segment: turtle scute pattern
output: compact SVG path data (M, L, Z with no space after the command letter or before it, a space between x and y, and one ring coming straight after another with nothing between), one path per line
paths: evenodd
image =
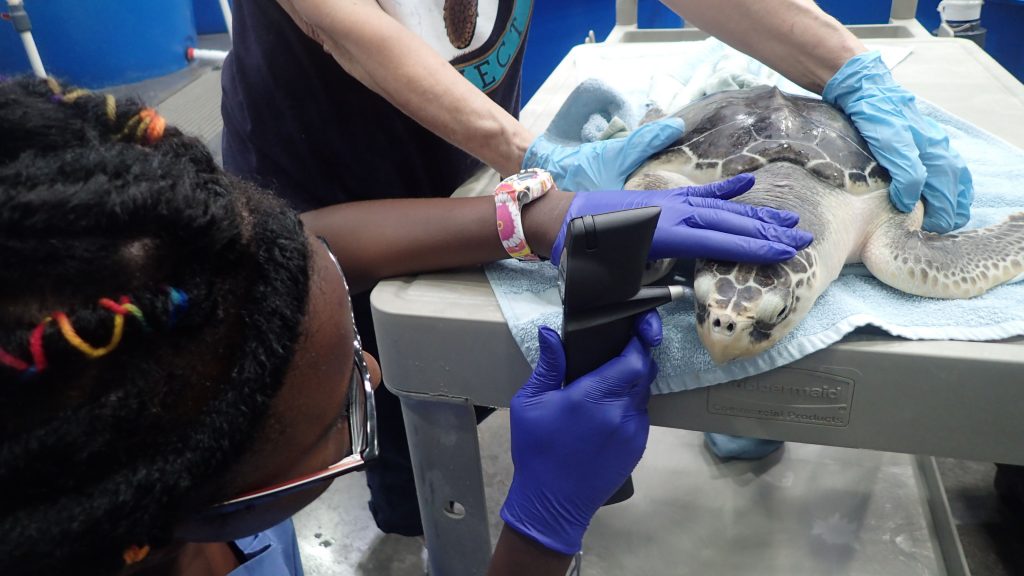
M686 122L687 131L670 149L652 158L655 162L662 156L682 158L690 177L697 181L713 181L756 170L772 162L788 162L805 168L824 182L857 195L883 189L890 184L889 174L873 158L866 143L843 114L831 106L818 100L784 94L774 87L762 87L749 90L721 92L691 104L677 114Z

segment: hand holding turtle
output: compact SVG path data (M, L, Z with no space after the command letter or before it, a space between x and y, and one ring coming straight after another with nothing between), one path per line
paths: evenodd
M800 216L792 212L742 204L729 201L751 189L755 179L752 174L742 174L730 179L705 185L675 188L667 190L611 191L577 193L569 207L551 251L552 264L558 265L564 241L565 227L570 220L583 215L604 213L656 205L662 208L649 255L650 259L671 258L700 258L764 264L786 260L810 244L813 238L810 233L795 228Z
M891 175L890 199L895 207L903 212L910 212L919 200L924 203L923 229L941 234L962 227L968 222L973 195L972 177L960 155L950 147L948 136L937 123L921 114L911 93L897 84L877 50L856 55L845 63L826 85L822 95L825 101L837 106L849 116L879 162Z
M559 188L579 192L583 191L621 189L626 179L640 164L678 139L684 133L684 124L680 119L668 118L644 125L631 132L627 137L570 145L561 144L554 138L546 134L537 137L528 149L522 164L523 168L541 168L551 173Z

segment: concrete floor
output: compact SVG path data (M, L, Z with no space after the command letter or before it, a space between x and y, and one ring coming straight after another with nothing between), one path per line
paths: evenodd
M946 574L934 537L913 459L907 455L789 443L783 451L758 462L720 462L707 453L700 433L654 428L646 455L634 475L638 495L626 502L600 511L585 538L583 574L598 576L632 574L724 575L754 574L878 576ZM361 474L338 481L322 498L295 517L307 575L416 575L424 573L421 539L379 534L367 510L368 492ZM973 575L998 576L1024 573L1015 544L1021 532L1010 532L1000 519L990 484L992 464L944 461L950 498ZM498 509L511 481L507 411L498 411L478 428L493 541L500 528ZM987 473L989 484L977 481Z
M919 494L908 489L917 481L908 457L896 454L792 444L780 454L759 462L722 464L708 456L699 433L654 428L646 457L635 474L638 495L626 503L602 510L593 523L585 544L584 574L715 574L858 575L941 574ZM365 505L369 495L362 474L341 478L321 499L295 517L307 575L416 575L424 573L422 540L379 534ZM999 508L992 486L993 465L941 458L939 466L968 563L974 576L1024 575L1024 536L1020 519L1008 518ZM203 139L219 159L219 70L195 64L168 77L113 89L118 95L135 94L159 108L168 121ZM479 427L493 539L499 528L497 511L511 481L507 412L499 411ZM203 37L201 47L225 48L226 37Z

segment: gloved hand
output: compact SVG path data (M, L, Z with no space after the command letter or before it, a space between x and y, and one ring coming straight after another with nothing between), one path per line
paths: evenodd
M705 433L705 441L713 453L720 459L760 459L770 454L778 449L783 445L782 441L730 435L717 433Z
M754 182L753 174L742 174L726 180L705 185L663 190L623 191L576 193L551 250L551 263L558 266L565 239L565 229L570 219L589 214L598 214L650 206L660 206L662 210L652 242L649 258L702 258L762 264L787 260L812 242L812 234L795 228L800 216L792 212L752 206L727 201L749 190Z
M826 85L822 95L824 100L837 106L849 115L879 162L891 175L890 199L896 208L904 212L910 212L920 199L924 204L923 229L943 234L968 223L973 195L972 177L960 155L950 147L948 137L938 124L920 113L910 92L895 83L888 68L876 50L855 56L845 63Z
M636 334L619 356L562 388L566 367L564 351L558 334L546 326L539 329L540 357L536 370L511 401L511 451L515 469L512 484L500 514L508 526L552 550L569 555L579 551L584 533L595 513L624 482L638 463L645 449L649 431L647 405L657 368L648 349L661 343L662 325L657 312L651 311L638 317L635 327Z
M626 179L638 166L652 155L662 150L682 136L685 126L681 119L668 118L644 125L631 132L627 137L572 145L559 144L557 140L546 133L536 138L525 154L522 168L542 168L551 173L558 187L565 190L578 191L621 189Z

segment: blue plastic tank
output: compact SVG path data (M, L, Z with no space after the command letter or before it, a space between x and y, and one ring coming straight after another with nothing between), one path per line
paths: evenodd
M982 10L982 23L988 30L985 46L987 52L1016 77L1019 81L1024 82L1024 0L987 0Z
M32 25L32 33L47 73L70 83L87 88L98 88L135 82L177 71L188 65L185 57L186 49L195 45L195 25L191 0L24 0ZM20 37L9 22L0 21L0 74L13 75L31 71ZM6 10L6 2L2 2L0 10Z
M226 33L226 23L218 0L193 0L195 15L197 34L207 34ZM233 8L233 2L229 1L229 6Z

